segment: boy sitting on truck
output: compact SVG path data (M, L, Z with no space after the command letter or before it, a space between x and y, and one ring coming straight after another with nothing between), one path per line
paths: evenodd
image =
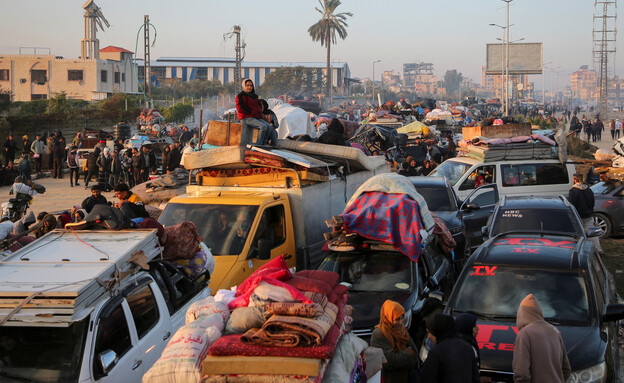
M115 186L115 195L119 200L116 207L122 210L125 215L130 219L137 218L145 218L149 217L149 213L146 210L142 201L139 196L131 192L127 184L121 183Z

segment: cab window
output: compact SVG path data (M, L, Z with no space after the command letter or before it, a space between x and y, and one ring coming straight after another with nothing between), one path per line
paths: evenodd
M131 292L126 298L131 311L139 339L142 339L149 331L152 328L158 323L159 317L158 309L153 292L148 283Z
M99 364L97 356L101 353L107 350L111 350L115 352L119 359L131 349L132 345L127 321L121 303L119 303L111 310L105 310L105 315L100 318L96 336L93 364L94 373L97 379L102 377L103 373Z
M257 247L258 241L261 239L265 239L271 242L271 248L274 248L282 244L285 240L286 235L285 230L285 211L283 205L278 205L266 209L261 216L259 225L253 241L253 247Z
M458 190L469 190L474 189L478 187L496 182L496 169L495 165L485 165L475 168L473 171L464 181Z

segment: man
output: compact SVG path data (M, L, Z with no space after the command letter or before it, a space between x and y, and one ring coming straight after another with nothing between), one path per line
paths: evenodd
M179 142L183 145L187 145L185 144L193 137L192 133L188 130L188 127L184 126L182 128L182 132L179 138Z
M512 366L514 374L514 382L518 383L527 382L544 382L565 383L571 374L571 370L564 343L558 329L544 320L542 309L533 294L529 294L522 300L517 313L517 322L518 332L515 342Z
M45 144L41 138L41 134L37 134L35 141L31 144L31 148L30 148L33 153L33 157L35 166L35 170L37 174L41 174L42 170L42 161L43 155L45 151Z
M59 179L63 178L62 168L63 166L63 160L66 153L64 144L64 140L62 140L58 135L54 137L52 149L53 167L53 178L59 178Z
M420 373L422 377L421 381L425 383L429 382L444 383L472 382L477 383L481 381L476 357L471 345L458 337L456 333L455 322L452 316L438 313L426 320L427 336L435 345L428 354L427 358L420 369Z
M5 141L4 146L4 156L5 164L7 164L14 161L17 148L16 142L14 140L12 135L9 135L7 140Z
M76 146L72 145L69 149L69 153L67 154L67 158L66 162L70 171L70 186L73 187L74 185L79 186L78 180L79 176L79 159Z
M115 206L123 211L126 216L131 219L136 218L148 218L149 215L144 206L143 202L138 195L131 192L127 184L121 183L115 186L115 195L118 199L118 202Z
M180 161L180 164L183 168L184 166L184 154L190 153L194 151L195 151L195 143L191 142L190 142L189 146L185 147L182 153L182 157Z
M141 149L142 162L141 163L141 182L149 181L149 176L151 169L156 167L156 158L154 153L147 145L143 145Z
M107 199L101 194L102 188L99 184L94 184L91 186L91 190L92 196L88 197L82 202L81 206L87 213L90 213L94 206L98 204L107 204Z
M169 161L167 170L170 172L175 170L176 168L180 166L180 164L182 153L182 149L179 142L174 143L176 144L171 145L170 161Z
M595 200L593 192L584 182L584 177L580 172L573 175L574 182L574 186L570 189L568 198L570 203L575 207L582 221L584 230L587 232L589 228L594 226L593 215ZM600 244L599 237L591 237L590 239L600 255L605 255Z

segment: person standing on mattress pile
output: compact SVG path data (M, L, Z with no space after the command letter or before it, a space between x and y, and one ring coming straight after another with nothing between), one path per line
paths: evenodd
M259 99L255 92L253 81L250 79L244 79L242 82L242 86L243 90L236 96L236 107L238 118L242 123L250 128L254 128L259 130L256 143L258 145L266 145L269 138L267 132L272 128L269 123L262 119L262 111L263 109Z

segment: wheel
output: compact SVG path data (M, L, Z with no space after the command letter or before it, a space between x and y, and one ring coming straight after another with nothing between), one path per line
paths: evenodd
M603 234L600 238L604 239L609 238L612 231L612 226L611 221L608 216L602 213L594 213L593 217L594 223L595 226L598 227L603 230Z

